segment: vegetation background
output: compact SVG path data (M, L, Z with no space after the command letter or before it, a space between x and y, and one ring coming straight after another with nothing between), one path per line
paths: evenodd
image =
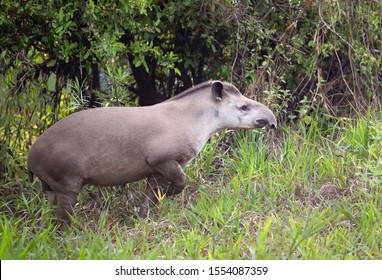
M3 2L0 14L0 259L362 259L382 259L382 115L381 111L382 65L382 2L378 0L271 1L229 0L192 1L165 0L77 1L51 0L30 1L11 0ZM141 221L135 216L142 194L143 182L134 183L125 188L117 187L101 189L90 186L81 195L71 226L65 233L60 234L52 221L52 209L42 194L38 181L28 182L25 167L28 148L43 131L58 120L75 111L101 106L146 106L162 101L196 84L209 79L228 80L236 85L248 96L268 105L276 114L280 124L278 131L269 135L265 131L237 132L228 131L213 137L187 169L189 180L187 189L177 197L163 200L151 220Z

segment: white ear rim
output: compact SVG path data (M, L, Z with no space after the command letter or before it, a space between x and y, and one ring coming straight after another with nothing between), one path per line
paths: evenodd
M213 95L215 96L216 100L221 101L223 98L223 92L224 86L222 82L217 80L218 81L213 81L213 83L211 85L211 90Z

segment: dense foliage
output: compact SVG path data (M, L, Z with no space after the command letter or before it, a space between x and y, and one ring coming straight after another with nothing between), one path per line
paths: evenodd
M381 85L381 5L380 1L177 1L142 0L138 1L49 1L6 1L0 14L1 36L0 41L2 72L13 77L6 86L10 94L20 87L25 87L24 95L28 92L27 84L44 81L39 91L47 90L54 93L56 105L68 81L78 80L83 92L88 88L88 94L94 94L99 97L100 83L99 77L100 71L109 76L113 96L107 95L106 100L113 100L115 104L126 103L125 94L138 96L141 105L153 104L207 79L221 78L231 80L244 89L250 88L251 93L264 92L281 100L271 100L286 103L293 108L287 113L294 113L301 102L307 107L318 107L311 104L316 97L318 104L325 104L330 112L335 113L335 105L346 105L349 100L359 110L375 100ZM88 96L91 106L95 106L96 98Z

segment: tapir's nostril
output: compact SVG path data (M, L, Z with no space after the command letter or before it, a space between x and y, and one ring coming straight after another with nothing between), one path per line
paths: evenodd
M272 129L276 129L278 127L274 124L270 124L270 128Z

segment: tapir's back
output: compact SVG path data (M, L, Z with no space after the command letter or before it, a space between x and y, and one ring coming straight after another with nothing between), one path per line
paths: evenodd
M81 183L93 183L101 185L111 185L141 179L150 171L143 157L145 156L144 149L145 135L156 134L161 128L161 124L153 125L153 118L158 117L150 111L156 112L154 107L138 108L111 107L87 110L75 113L61 120L55 124L39 137L30 150L28 157L28 169L42 180L53 180L50 178L63 178L66 173L71 176L79 176L85 181Z

